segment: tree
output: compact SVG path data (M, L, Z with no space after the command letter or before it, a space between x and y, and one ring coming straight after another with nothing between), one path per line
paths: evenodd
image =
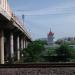
M66 44L62 44L59 48L56 49L57 58L59 58L56 60L61 61L70 61L67 59L69 59L71 55L70 54L70 50L73 49Z
M59 62L59 61L63 62L66 61L64 62L69 61L75 61L74 58L75 60L75 49L64 43L64 45L63 43L60 47L54 48L56 47L53 48L45 49L44 46L46 43L45 42L40 40L36 40L36 41L31 42L26 49L24 49L21 53L23 56L23 61L26 62Z
M45 50L44 46L44 42L40 40L37 40L32 42L27 46L29 47L25 49L21 52L24 56L23 59L24 57L24 62L39 62L40 61L42 52Z

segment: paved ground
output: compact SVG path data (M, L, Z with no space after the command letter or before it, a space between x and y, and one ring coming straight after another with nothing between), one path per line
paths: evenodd
M63 68L65 67L62 67L58 68L0 68L0 75L75 75L75 67L67 67Z

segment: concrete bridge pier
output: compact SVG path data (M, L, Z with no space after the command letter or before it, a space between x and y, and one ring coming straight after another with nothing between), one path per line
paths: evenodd
M10 32L10 50L11 54L10 52L11 56L11 60L13 63L14 59L14 43L13 39L14 41L13 36L13 32Z
M26 47L26 49L28 45L28 41L26 40L25 40Z
M17 59L19 62L20 58L20 39L18 35L17 40Z
M25 37L24 40L24 48L26 48L25 45Z
M0 33L0 64L3 64L7 62L7 61L13 63L15 61L19 61L21 59L21 55L20 54L21 50L24 50L22 49L27 48L28 42L26 41L28 41L26 37L27 36L20 35L20 33L17 33L17 34L12 30L13 31L5 29L2 30L1 28ZM15 58L14 59L14 57L15 57Z
M23 35L22 34L20 38L21 38L20 44L21 42L21 46L20 50L22 51L23 50L25 46L24 45L24 40L25 36ZM21 60L23 58L23 54L21 54L20 56Z
M2 30L0 30L0 63L3 64L4 64L4 31Z
M23 37L21 37L21 50L23 50Z
M22 49L23 50L25 48L27 48L28 42L28 38L27 40L26 36L22 35L18 32L16 32L13 30L7 29L9 30L5 29L1 29L0 32L0 64L3 64L7 62L12 63L15 61L18 61L23 58L20 58L23 56L19 54L22 54L20 53ZM14 59L14 57L15 57L15 58Z

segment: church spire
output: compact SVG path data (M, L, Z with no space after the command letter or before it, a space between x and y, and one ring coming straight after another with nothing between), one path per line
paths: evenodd
M48 45L53 45L54 34L51 30L51 27L50 30L48 34Z
M49 32L48 35L49 36L50 36L55 34L51 31L51 27Z
M51 33L51 29L50 27L50 31Z

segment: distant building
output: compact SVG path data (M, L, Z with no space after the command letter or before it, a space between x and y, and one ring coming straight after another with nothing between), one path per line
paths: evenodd
M62 38L58 39L58 41L67 42L75 42L75 37L64 37L66 38Z
M55 48L60 46L57 44L55 44L54 39L54 34L51 30L51 28L47 35L47 38L39 38L38 40L46 41L48 43L43 46L46 48L46 49L52 47L50 48Z
M53 43L54 35L54 34L51 30L51 28L47 36L47 41L48 45L53 45L54 41Z

